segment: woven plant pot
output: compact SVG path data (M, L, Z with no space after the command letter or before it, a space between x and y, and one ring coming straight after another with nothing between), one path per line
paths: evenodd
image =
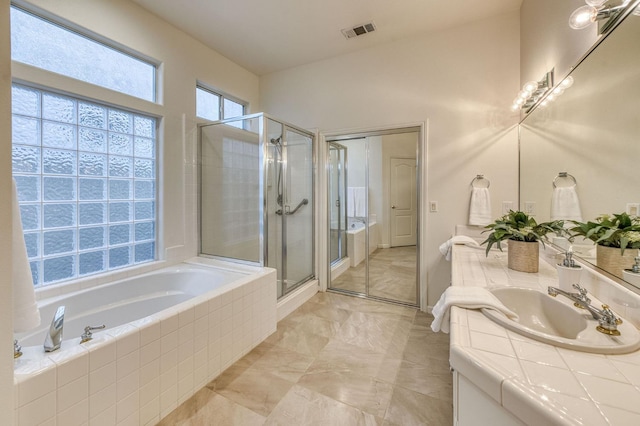
M508 240L508 268L513 270L530 273L534 273L538 272L539 266L539 242L528 242L512 240Z
M620 248L597 245L596 250L596 262L598 267L615 276L623 279L623 269L629 269L635 264L634 257L638 256L638 250L626 248L622 255Z

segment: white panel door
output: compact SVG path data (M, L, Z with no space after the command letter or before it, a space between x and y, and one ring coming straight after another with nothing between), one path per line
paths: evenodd
M391 203L390 210L390 237L391 247L406 246L416 245L417 239L417 204L416 181L416 158L390 158L390 199Z

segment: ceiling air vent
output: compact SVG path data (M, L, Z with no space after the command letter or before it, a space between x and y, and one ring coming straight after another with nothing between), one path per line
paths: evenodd
M341 30L344 36L348 39L367 34L376 30L376 28L373 22L363 24L355 27Z

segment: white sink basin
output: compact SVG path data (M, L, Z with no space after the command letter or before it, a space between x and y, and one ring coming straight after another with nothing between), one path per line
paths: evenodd
M640 332L632 325L625 321L617 327L621 336L612 336L606 335L596 330L598 322L585 310L574 307L568 299L566 303L539 291L526 288L504 287L491 290L494 295L507 307L520 316L517 320L513 320L498 311L489 309L482 309L483 314L498 324L508 329L532 339L556 346L585 352L607 354L618 354L632 352L640 349ZM598 304L593 305L599 308Z

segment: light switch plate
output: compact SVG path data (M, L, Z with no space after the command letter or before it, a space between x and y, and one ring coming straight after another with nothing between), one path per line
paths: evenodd
M632 216L638 216L640 213L640 203L627 203L626 206L626 213Z
M513 210L513 202L511 201L503 201L502 204L502 214L504 215L508 214L510 210Z
M529 215L534 215L535 213L535 207L536 203L532 201L529 201L524 203L524 212Z
M429 206L430 213L431 212L437 212L438 210L438 202L436 201L430 201Z

